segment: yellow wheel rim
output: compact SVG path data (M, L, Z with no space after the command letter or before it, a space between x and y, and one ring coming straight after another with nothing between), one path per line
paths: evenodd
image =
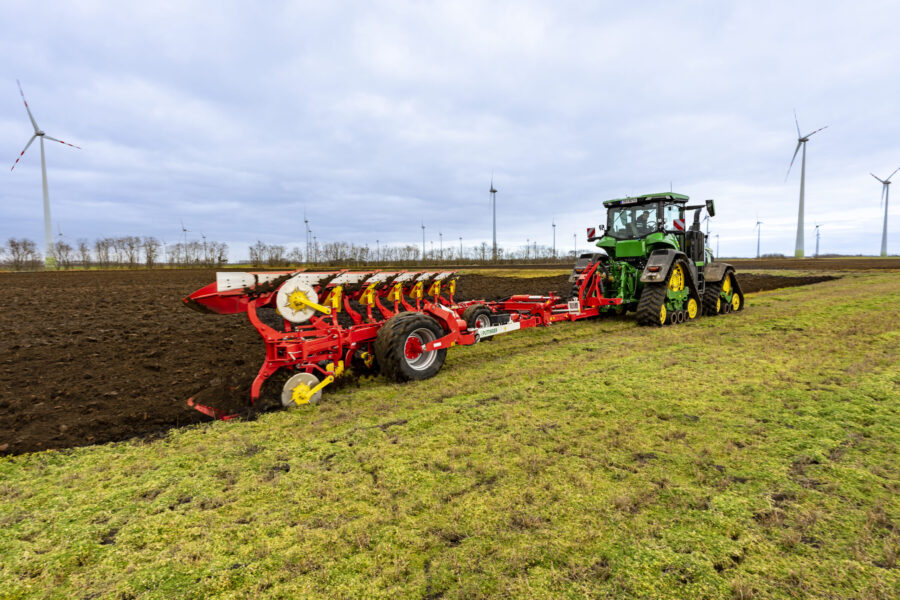
M722 291L726 293L726 294L730 293L732 288L730 275L726 276L723 282Z
M693 298L689 298L687 305L687 315L690 320L696 318L698 311L698 302Z
M660 324L663 325L666 323L666 319L667 313L665 305L663 304L660 309Z
M732 298L732 302L731 302L733 310L736 311L740 309L740 296L736 293L735 293Z
M720 296L719 298L717 298L716 308L716 312L719 313L721 312L722 308L722 301Z
M672 269L668 286L671 291L678 292L684 289L685 285L685 278L684 271L681 264L675 264Z

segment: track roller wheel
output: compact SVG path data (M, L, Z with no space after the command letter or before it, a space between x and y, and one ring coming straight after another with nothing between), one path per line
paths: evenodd
M473 304L464 310L462 317L469 329L479 329L491 326L490 315L492 314L489 308L482 304ZM494 336L490 336L478 341L492 341Z
M406 312L391 317L378 331L374 347L377 362L383 375L390 379L397 381L424 380L433 376L439 372L445 360L447 350L445 348L428 352L423 349L426 344L444 336L444 331L435 319L425 314L417 312Z
M694 320L700 316L700 306L698 302L694 297L690 297L686 305L685 316L685 320L690 321Z

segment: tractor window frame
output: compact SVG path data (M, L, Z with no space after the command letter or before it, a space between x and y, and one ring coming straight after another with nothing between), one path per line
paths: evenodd
M641 239L654 232L658 231L658 220L660 212L660 202L645 202L638 204L632 204L609 207L607 211L607 226L605 234L617 240ZM638 222L638 217L645 211L650 211L646 224L642 226ZM625 218L619 219L620 214Z

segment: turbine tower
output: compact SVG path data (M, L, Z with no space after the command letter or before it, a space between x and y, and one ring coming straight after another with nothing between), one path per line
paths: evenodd
M17 79L17 84L30 121L33 127L34 133L11 167L11 172L36 138L40 138L41 159L43 202L45 242L45 266L52 267L54 262L52 257L53 241L48 186L47 180L44 141L46 139L79 149L80 147L49 136L38 127L25 98L20 82Z
M492 254L494 262L497 260L497 240L496 217L496 195L497 191L493 185L493 173L491 177L490 191L489 189L492 198L493 214L493 249Z
M552 221L553 237L553 259L556 260L556 231L555 216Z
M819 224L815 224L816 247L815 256L817 259L819 255L820 232L820 226Z
M828 127L827 125L803 136L800 131L799 124L795 110L795 124L797 129L798 141L785 180L787 180L796 157L802 146L801 176L800 183L798 222L795 250L795 257L800 258L804 257L804 205L805 183L806 143L812 135Z
M893 175L900 171L900 166L893 173L883 180L871 173L870 174L877 180L882 183L882 199L884 206L884 214L883 229L880 256L887 256L887 232L888 212L889 190L890 180Z
M425 228L424 223L423 221L421 225L422 233L422 259L424 263L424 261L426 257L425 234Z
M763 223L757 217L756 227L758 231L757 232L757 254L756 256L758 260L760 257L760 242L761 226Z

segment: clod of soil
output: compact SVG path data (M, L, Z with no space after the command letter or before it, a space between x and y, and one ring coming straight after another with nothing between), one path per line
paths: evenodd
M249 388L262 360L264 345L244 315L224 316L200 314L182 307L181 298L216 279L210 270L160 270L143 271L0 273L6 303L0 313L0 455L109 442L164 432L174 427L210 420L186 405L187 398L246 414ZM570 288L566 275L525 279L466 275L459 282L457 299L495 299L515 294L563 293ZM739 275L745 292L818 282L831 277L790 277Z

